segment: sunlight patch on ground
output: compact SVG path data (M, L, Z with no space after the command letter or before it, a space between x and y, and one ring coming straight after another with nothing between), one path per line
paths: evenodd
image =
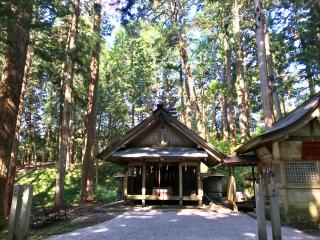
M109 231L109 228L104 228L106 227L99 229L93 231L93 233L98 233L105 232Z

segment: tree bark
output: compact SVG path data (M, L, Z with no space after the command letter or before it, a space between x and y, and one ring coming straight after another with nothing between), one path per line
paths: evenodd
M92 58L90 67L91 71L88 94L88 101L86 117L86 132L83 151L82 165L81 186L80 201L89 201L93 200L93 166L95 154L94 143L96 132L96 103L99 72L100 34L101 12L101 0L95 0L94 7L94 19L93 28L95 36L95 45L92 51Z
M259 69L259 74L261 85L261 94L264 116L264 121L266 129L268 129L272 127L273 120L271 100L270 95L270 91L268 81L267 66L266 59L265 38L264 15L262 7L262 0L254 0L255 15L256 31L256 39L258 59Z
M7 27L7 31L6 48L4 58L4 63L1 83L0 84L0 197L0 229L5 223L4 200L6 179L6 170L10 157L15 134L15 130L18 112L23 81L24 71L26 60L27 50L29 42L29 36L31 24L32 2L25 3L21 1L10 1L10 8L12 11L13 16L8 20Z
M229 105L228 103L229 115L230 134L229 136L233 145L237 144L236 134L237 136L236 127L235 111L234 106L234 89L232 81L231 68L231 54L229 45L228 28L226 24L224 26L224 35L223 39L224 57L225 71L225 75L228 93L228 97Z
M240 142L242 143L250 139L250 134L249 121L250 123L249 114L249 98L248 87L247 83L244 78L243 59L243 55L241 47L240 24L240 12L241 6L238 0L234 0L233 7L233 32L235 45L236 57L237 76L236 83L237 97L238 101L239 115L240 137Z
M9 216L10 212L12 196L15 177L16 172L17 160L19 148L19 138L21 123L21 119L24 105L24 101L26 89L26 85L30 75L31 66L33 58L32 53L30 48L29 47L27 54L26 60L26 64L24 70L24 74L22 86L21 90L20 101L17 119L14 138L12 148L10 160L8 165L6 182L5 199L5 212L6 216Z
M64 97L62 117L59 149L59 161L57 165L56 185L55 192L55 206L62 207L64 203L64 184L65 180L66 168L67 157L69 149L70 133L70 121L71 117L72 97L73 82L74 72L74 57L76 49L76 41L78 25L79 17L79 6L80 0L73 0L72 3L73 12L72 14L66 47L66 60L64 64L63 78L64 88Z
M267 30L267 28L265 25L265 43L266 55L267 67L271 88L274 112L275 121L280 119L282 115L281 110L279 97L276 84L275 85L276 79L276 73L274 67L272 55L270 49L270 45L269 34Z

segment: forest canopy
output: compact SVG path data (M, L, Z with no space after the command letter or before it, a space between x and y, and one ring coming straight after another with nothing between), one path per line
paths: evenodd
M318 1L292 1L288 0L270 1L262 1L232 0L223 1L171 0L138 1L72 0L67 1L45 0L17 1L2 1L0 7L0 71L1 75L0 94L0 194L1 200L5 190L10 192L15 173L15 166L41 162L57 162L57 174L55 200L56 205L63 205L64 176L73 163L82 163L81 191L80 199L89 200L93 198L93 164L95 154L119 138L131 128L150 115L158 102L163 102L168 109L176 109L179 120L221 149L225 154L231 154L236 147L268 129L272 123L282 117L319 90L320 76L320 25L319 16L320 6Z

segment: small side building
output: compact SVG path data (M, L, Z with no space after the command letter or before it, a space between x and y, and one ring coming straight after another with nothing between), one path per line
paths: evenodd
M242 145L237 151L238 156L256 156L261 159L258 163L258 167L260 176L260 182L264 182L266 202L268 204L267 184L271 181L275 181L278 191L278 197L281 213L281 218L289 223L314 223L318 224L320 221L320 93L318 93L286 116L275 122L271 128L263 134Z
M98 158L112 162L124 166L123 187L123 193L125 200L141 200L143 206L146 201L176 201L183 205L183 201L195 201L202 205L203 185L200 170L200 165L204 164L211 167L221 163L226 156L211 145L179 121L166 110L162 104L158 104L156 109L151 116L144 120L122 137L119 141L115 142L98 154Z

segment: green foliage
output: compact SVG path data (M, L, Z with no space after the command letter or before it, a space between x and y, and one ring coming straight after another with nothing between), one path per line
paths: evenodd
M32 170L20 174L17 178L17 184L29 184L34 185L33 204L35 206L52 206L54 203L54 198L53 200L55 184L56 172L54 167L47 167L42 169ZM99 166L98 174L100 182L94 189L95 198L97 201L106 202L114 201L116 199L117 181L113 177L117 172L121 171L121 167L115 165L110 163L102 162ZM67 205L75 203L79 200L80 189L81 169L80 165L75 165L67 174L65 180L65 200Z

